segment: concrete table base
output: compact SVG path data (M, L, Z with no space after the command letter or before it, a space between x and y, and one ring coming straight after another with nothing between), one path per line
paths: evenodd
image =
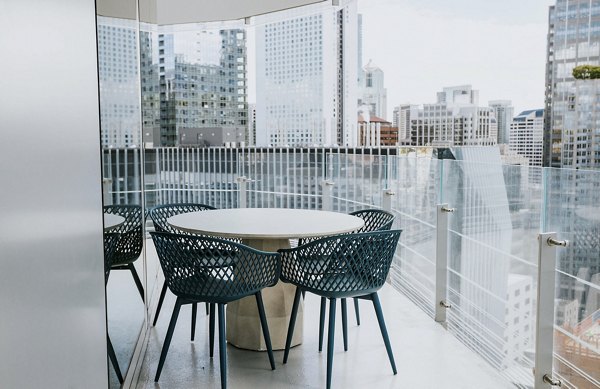
M226 325L227 342L239 348L262 351L266 350L255 297L252 296L227 304ZM290 284L280 282L273 287L264 289L262 293L273 350L284 350L296 287ZM274 252L282 248L290 248L288 239L244 239L243 243L249 246L260 250ZM303 308L301 300L292 341L292 347L301 344L303 331Z

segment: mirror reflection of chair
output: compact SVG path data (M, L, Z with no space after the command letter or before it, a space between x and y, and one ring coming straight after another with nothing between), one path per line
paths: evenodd
M171 217L179 214L209 210L214 210L214 207L207 205L195 203L179 203L177 204L170 204L157 206L150 210L149 215L153 223L156 232L166 232L182 234L189 234L188 232L174 228L166 220ZM162 286L152 326L156 325L164 300L167 289L166 279ZM193 304L192 310L191 340L194 341L195 333L197 308L197 304ZM209 314L209 305L207 302L206 307L206 313Z
M282 265L281 280L297 286L288 330L283 363L287 362L302 291L313 293L330 300L329 317L327 359L327 388L331 388L335 328L336 300L354 297L372 301L393 372L397 373L394 359L377 291L384 285L396 250L401 231L397 230L338 235L319 239L295 248L278 250L282 256ZM342 304L342 313L344 349L347 350L347 314ZM321 315L322 322L325 316Z
M210 357L213 357L215 322L214 318L215 304L218 308L221 387L227 388L227 364L225 326L225 304L251 295L255 296L264 338L271 367L274 371L275 366L269 332L261 292L263 288L273 286L278 282L281 264L279 254L260 251L228 240L200 236L153 232L151 234L168 287L177 298L160 356L155 382L159 380L180 311L182 305L203 302L210 302L211 317L209 328ZM231 262L224 266L222 261L226 256Z
M105 279L105 285L108 281L108 280L112 264L114 253L118 243L121 234L115 233L104 233L104 257ZM123 378L114 349L107 329L107 350L108 356L115 371L116 375L118 379L121 384L123 383Z
M142 224L145 219L144 213L141 206L137 205L112 205L108 206L104 206L104 213L115 214L124 217L125 221L110 231L119 233L120 237L113 257L111 270L129 270L131 273L143 302L144 298L144 292L142 284L134 265L134 263L140 256L143 246L143 228Z

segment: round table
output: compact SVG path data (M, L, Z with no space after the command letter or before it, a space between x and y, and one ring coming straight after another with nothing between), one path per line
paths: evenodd
M358 217L340 213L314 210L267 208L238 208L195 212L176 215L166 220L173 227L193 233L213 236L241 238L244 244L260 250L274 252L282 248L290 248L289 239L325 236L355 231L364 225L364 220ZM252 350L266 350L264 342L255 299L250 296L227 305L226 333L228 342L237 347ZM263 297L273 348L279 350L284 349L288 326L295 293L295 286L280 282L278 284L263 291ZM298 318L292 342L293 346L300 344L302 339L302 324L303 310L301 305L298 312Z
M108 213L104 213L104 230L105 232L109 232L113 229L124 223L125 219L124 217L117 215Z

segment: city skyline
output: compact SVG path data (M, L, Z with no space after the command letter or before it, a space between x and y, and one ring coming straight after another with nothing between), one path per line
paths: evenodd
M363 15L363 64L370 60L384 71L388 93L388 113L393 112L393 106L409 103L417 104L429 101L430 97L443 86L468 84L475 85L481 92L480 98L483 103L492 100L511 100L516 112L544 107L544 99L546 48L549 6L554 2L545 0L530 3L509 0L499 7L494 2L471 2L464 0L445 2L438 0L417 1L413 0L358 0L358 12ZM390 25L395 26L396 34L389 34Z

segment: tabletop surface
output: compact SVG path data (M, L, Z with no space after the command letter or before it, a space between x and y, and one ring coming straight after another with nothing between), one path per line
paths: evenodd
M125 221L125 218L121 216L113 214L105 213L104 216L104 229L107 230L111 229L121 224Z
M199 233L207 235L256 239L280 239L324 236L354 231L364 226L364 220L358 217L340 213L315 210L268 208L239 208L235 209L228 209L212 210L180 214L167 219L168 223L176 228L195 233Z

